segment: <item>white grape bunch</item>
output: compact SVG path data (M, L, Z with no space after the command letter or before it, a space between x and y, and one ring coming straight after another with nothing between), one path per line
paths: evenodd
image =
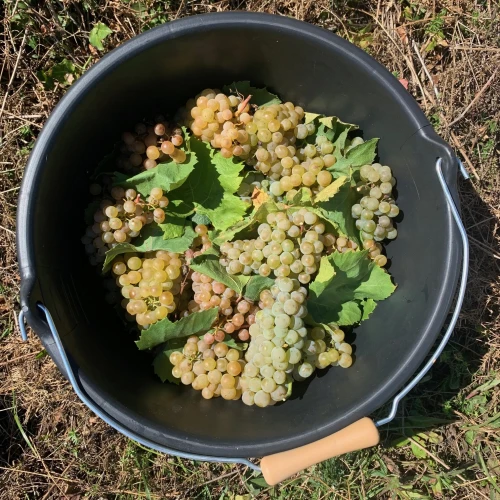
M113 261L112 272L121 291L122 298L122 305L130 316L134 318L139 327L145 328L163 319L176 310L176 300L181 290L182 269L183 264L182 255L161 250L148 257L142 258L135 254L119 256Z
M93 215L94 224L87 227L86 232L81 241L84 245L92 266L104 262L107 251L120 243L127 243L139 236L142 228L148 224L154 223L163 223L166 217L164 209L168 206L169 202L162 189L158 187L152 188L146 200L142 200L139 194L133 189L124 189L120 187L112 187L111 192L111 199L106 198L101 201L99 208ZM95 185L91 185L91 190L97 191Z
M150 170L156 167L158 163L166 162L172 160L176 163L183 163L186 159L186 155L184 151L178 148L184 143L183 132L181 128L175 125L169 124L162 115L158 115L153 125L148 125L141 122L136 124L133 132L126 132L122 134L122 141L120 145L120 156L117 161L117 166L126 171L132 171L140 169Z
M358 184L358 192L363 195L358 204L353 205L351 209L352 215L356 220L356 227L360 230L361 238L366 241L374 240L376 242L380 242L385 239L392 240L397 237L397 230L394 226L393 219L399 215L400 211L394 200L392 192L396 182L389 166L384 166L378 163L370 165L364 165L360 170L360 176L361 180Z
M343 332L336 327L334 334L336 341L334 346L328 346L325 340L325 331L321 328L308 329L304 322L307 312L306 302L307 290L297 280L280 276L271 290L263 291L260 296L262 309L255 315L255 322L249 329L251 340L245 355L246 364L241 380L242 400L245 404L263 407L285 400L288 393L288 385L294 379L298 381L310 377L317 368L321 369L331 365L337 365L348 368L352 363L352 347L344 341Z
M295 278L304 285L310 282L313 275L317 272L320 259L330 249L336 244L339 249L352 250L357 248L356 243L346 238L336 237L330 233L326 233L325 225L315 213L304 207L295 212L288 214L284 211L274 212L267 215L266 222L259 225L257 231L259 236L252 240L239 240L223 243L220 248L221 254L220 263L225 267L228 274L241 274L245 275L258 274L262 276L283 277L291 277Z
M311 188L311 193L317 193L332 183L333 177L327 168L332 166L336 160L333 154L334 146L325 136L318 137L315 144L298 145L302 140L315 133L316 128L313 123L303 124L304 110L290 102L267 106L254 112L246 101L238 96L223 94L217 90L205 89L195 99L187 101L185 119L193 134L220 150L222 155L227 158L234 156L244 159L246 163L267 176L273 181L270 186L270 191L275 197L288 193L290 198L296 194L299 187Z
M200 391L203 399L211 399L216 396L228 400L238 400L242 397L241 375L246 363L237 349L229 348L223 341L211 345L195 336L190 336L181 351L174 351L170 356L169 361L173 365L172 372L173 377L179 379L183 385L189 385L194 389Z
M250 105L240 97L232 95L227 95L216 90L210 89L205 89L193 99L188 100L183 118L195 137L199 137L204 141L210 143L213 148L219 149L222 156L228 158L234 156L247 159L251 151L257 144L257 137L253 136L245 129L245 124L252 122L253 118L249 113Z

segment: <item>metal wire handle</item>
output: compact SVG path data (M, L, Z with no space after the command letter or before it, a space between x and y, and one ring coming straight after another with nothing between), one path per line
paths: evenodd
M188 453L162 446L142 437L128 429L94 403L92 399L86 394L85 390L74 373L50 313L44 305L38 304L39 308L44 312L48 325L58 349L69 380L80 400L109 425L129 438L145 446L160 452L192 460L214 462L237 463L243 464L256 471L261 472L260 467L246 459L208 456ZM394 419L400 402L417 384L425 375L440 356L452 333L456 324L464 298L468 274L469 258L469 248L467 235L458 211L443 175L441 167L442 160L438 159L436 163L437 175L444 192L448 205L459 230L463 246L463 256L461 281L454 310L450 322L442 339L432 356L407 386L394 397L389 415L385 418L377 421L375 425L379 427L388 423ZM26 341L27 337L24 319L24 310L19 313L19 325L22 338ZM459 160L460 170L464 178L469 179L467 172Z
M458 228L461 237L463 249L461 281L457 296L455 307L449 324L441 341L430 358L424 366L414 377L408 385L395 396L392 402L391 410L388 416L375 422L375 426L379 427L390 422L395 418L400 401L414 388L427 373L440 356L451 336L458 319L463 302L466 288L469 264L469 245L466 231L461 219L458 211L443 174L441 167L442 160L440 157L436 163L436 169L438 177L453 217ZM470 178L461 161L459 159L459 165L462 176L466 179Z
M43 304L38 304L39 309L45 314L47 322L62 360L64 368L68 376L69 381L80 400L105 422L119 432L131 439L145 446L160 452L192 460L212 462L239 463L259 472L261 471L260 467L244 458L236 458L218 457L186 453L179 450L169 448L162 446L142 437L125 427L114 418L94 403L91 397L87 395L83 387L76 376L66 354L55 325L48 309ZM24 314L22 310L19 316L19 324L23 340L27 340L27 336L24 321Z

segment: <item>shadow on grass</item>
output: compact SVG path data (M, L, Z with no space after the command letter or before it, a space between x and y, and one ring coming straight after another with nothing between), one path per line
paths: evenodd
M464 420L477 418L484 421L483 415L491 416L488 406L493 393L488 385L468 386L479 377L491 382L492 375L484 372L484 359L490 350L487 344L487 327L482 326L495 320L499 313L491 305L492 285L499 280L500 272L498 263L485 248L474 244L476 242L495 240L495 216L476 191L471 182L461 181L460 190L462 220L467 230L470 241L470 266L467 291L458 323L448 344L436 363L420 383L401 402L394 420L380 429L382 442L386 446L411 444L407 437L411 438L424 446L441 443L442 437L430 433L455 422L460 426L450 434L458 438L458 432L466 433L468 428L464 427ZM471 447L478 438L478 433L466 435L455 446L464 448L463 461L457 459L461 453L447 455L447 465L455 467L466 467L471 459L466 448ZM374 417L383 418L390 412L389 403L376 412ZM428 454L422 449L420 457L418 447L412 449L417 458L422 458ZM418 433L426 433L427 437L420 438ZM436 342L434 349L442 336Z

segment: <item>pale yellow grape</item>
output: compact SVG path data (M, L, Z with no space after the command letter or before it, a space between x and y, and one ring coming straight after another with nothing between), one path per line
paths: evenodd
M331 184L333 178L330 172L326 170L321 170L317 175L317 181L320 186L325 187Z
M221 371L220 371L216 369L213 369L209 371L207 375L209 382L213 384L217 384L221 382L222 375Z
M352 364L352 358L349 354L343 353L340 355L340 359L338 361L339 366L340 366L343 368L349 368Z
M224 373L226 374L222 375L220 383L221 383L222 388L231 388L235 387L236 383L236 381L235 377L228 373Z
M195 375L192 371L183 373L182 372L181 379L182 384L186 385L190 385L194 382L195 376Z

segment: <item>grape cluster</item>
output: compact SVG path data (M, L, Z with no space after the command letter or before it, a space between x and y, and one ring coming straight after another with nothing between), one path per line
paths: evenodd
M377 163L370 165L364 165L360 170L360 176L361 180L358 184L358 190L363 196L358 203L352 206L352 215L356 220L356 226L360 231L363 240L375 240L377 243L387 238L390 240L397 238L397 230L393 225L393 218L397 217L400 211L392 196L392 191L396 182L392 174L390 167Z
M267 176L273 181L269 190L276 197L289 193L289 197L293 197L301 185L310 188L314 194L329 186L333 179L327 168L333 165L336 160L333 154L334 146L325 136L319 136L314 144L305 144L301 141L315 133L316 129L313 123L303 124L304 110L290 102L267 106L263 109L257 109L253 115L246 99L233 95L228 96L215 90L207 89L186 103L187 123L194 134L221 151L224 157L236 156L246 160L248 164Z
M336 159L333 154L334 146L325 136L318 136L315 142L298 147L281 145L274 147L269 143L266 148L259 148L256 153L256 157L259 161L256 166L261 172L267 173L273 181L269 189L272 195L279 197L284 196L290 200L297 194L299 188L304 187L310 190L311 196L316 194L331 184L333 180L332 174L326 169L335 163ZM314 123L296 127L308 127L312 134L315 130Z
M139 168L149 170L157 166L158 162L164 161L170 158L177 163L185 162L186 156L184 150L178 149L184 142L182 128L175 126L170 126L161 115L156 118L156 124L148 126L143 123L137 123L134 128L134 132L126 132L122 134L122 143L120 147L121 157L118 161L118 166L126 171L130 171Z
M192 259L200 255L213 246L212 245L209 235L207 226L203 224L199 224L195 226L194 230L197 235L191 247L185 253L186 262L189 264L191 263Z
M241 358L238 350L230 348L224 343L220 342L210 345L196 336L188 337L188 339L181 352L175 351L171 354L169 359L173 366L172 375L186 385L190 385L193 389L201 391L202 398L209 399L220 396L227 400L239 400L242 394L241 375L242 371L247 363Z
M130 316L134 316L138 325L144 328L165 318L169 314L176 310L177 305L175 300L181 290L182 268L183 262L180 254L160 250L146 255L142 258L134 254L125 254L116 258L113 263L112 270L113 274L116 278L116 283L121 289L122 305Z
M252 137L244 126L252 121L252 117L249 113L250 105L240 97L232 95L227 96L217 90L205 89L194 99L190 99L186 104L186 113L185 120L194 135L211 144L214 148L219 149L223 157L228 158L235 156L242 158L248 158L252 148L258 144L257 136Z
M184 314L187 315L202 310L206 310L215 307L219 308L220 312L218 323L214 331L206 334L204 340L208 345L212 345L215 341L221 342L225 339L226 334L235 335L240 341L247 341L249 337L248 327L255 322L255 313L259 310L258 306L254 305L251 301L242 299L230 288L206 275L194 271L190 276L192 281L192 291L195 293L193 299L189 302L187 310Z
M378 266L383 267L387 264L388 261L386 256L382 254L383 249L382 244L373 240L363 240L363 248L368 251L369 258L373 260Z
M284 212L275 212L267 215L267 222L259 225L257 229L259 237L252 240L240 240L223 243L220 248L221 256L220 262L229 274L259 274L263 276L286 277L297 278L301 284L308 284L318 268L318 264L324 251L336 243L348 249L356 249L356 244L344 238L337 238L330 233L325 233L325 226L314 212L310 211L306 208L302 208L297 211L288 215Z
M264 109L257 110L245 128L252 140L253 135L257 136L258 146L248 163L272 180L269 190L272 195L278 197L285 195L290 199L297 193L297 189L301 187L309 187L314 194L331 184L333 177L326 169L335 163L335 158L332 153L334 148L333 144L324 136L317 137L315 144L306 144L302 141L316 132L314 123L303 124L304 110L290 102L286 103L268 106Z
M325 331L321 328L314 328L309 331L304 324L304 319L307 315L306 301L307 291L297 280L284 277L279 277L272 288L261 293L260 300L261 309L255 316L256 322L249 327L251 339L245 358L247 364L244 368L241 380L242 400L245 404L263 407L285 399L288 391L287 386L292 380L303 380L311 375L316 368L325 368L330 365L337 365L347 368L352 364L352 347L344 341L344 334L338 327L333 331L335 347L329 347L325 341Z
M99 209L93 214L94 224L87 227L86 232L82 240L92 266L104 261L106 252L119 243L129 242L140 234L141 229L152 222L161 223L166 219L164 209L169 203L168 198L164 196L161 188L152 188L150 195L144 202L133 188L125 190L120 187L112 187L111 192L111 199L106 198L101 201ZM91 184L91 190L94 194L97 190Z

